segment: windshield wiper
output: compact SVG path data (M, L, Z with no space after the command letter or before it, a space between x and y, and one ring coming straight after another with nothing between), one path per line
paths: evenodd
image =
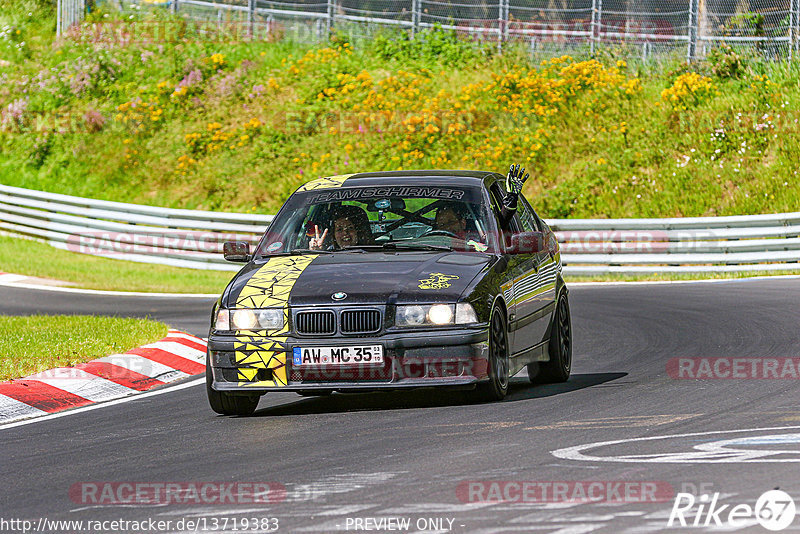
M289 254L293 255L298 254L302 255L303 254L330 254L333 252L326 250L317 250L305 248L300 248L296 249L292 249Z
M441 245L437 245L418 243L405 243L389 242L382 245L382 249L413 250L438 251L452 251L452 247Z

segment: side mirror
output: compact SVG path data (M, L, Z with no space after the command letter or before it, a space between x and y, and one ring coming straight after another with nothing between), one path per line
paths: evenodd
M506 249L506 254L534 254L544 250L544 234L541 232L523 232L521 233L512 234L510 244Z
M223 253L225 260L233 262L241 262L245 263L251 260L249 243L242 241L230 241L223 244Z

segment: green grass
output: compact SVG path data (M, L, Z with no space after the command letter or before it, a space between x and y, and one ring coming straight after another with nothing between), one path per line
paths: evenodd
M494 46L464 41L445 31L422 32L414 41L397 32L351 42L342 34L319 46L286 41L208 42L188 28L185 40L111 45L68 38L55 43L53 3L42 0L0 0L0 26L14 26L0 37L0 104L5 120L0 132L0 183L85 197L185 208L274 214L297 185L320 176L363 171L420 168L460 168L504 171L510 162L522 162L532 173L524 193L544 218L703 216L797 211L800 203L798 109L800 105L800 61L769 62L751 52L720 48L706 60L687 66L679 58L625 63L626 50L608 47L597 54L542 64L528 55L526 47L510 44L499 57ZM0 270L64 280L95 289L213 293L222 290L230 274L179 269L84 257L25 242L1 239ZM90 17L87 36L98 22L174 25L177 21L164 10L104 12L102 7ZM693 91L674 104L661 94L689 72L706 77L713 89ZM621 279L682 279L683 275L646 275Z
M0 315L0 329L4 334L0 338L0 381L22 377L56 367L71 366L94 359L117 353L123 353L132 348L156 341L166 336L168 331L167 325L147 319L139 319L89 316L41 316L12 317Z
M298 184L318 176L370 170L409 168L476 168L504 171L510 162L521 161L533 172L524 192L544 217L630 217L719 215L795 211L800 197L796 112L800 104L800 62L770 62L749 53L724 50L709 60L686 67L678 58L657 63L619 63L626 51L607 48L597 55L604 75L619 78L605 83L577 56L571 64L583 66L570 76L561 71L567 63L543 66L529 57L524 46L509 45L499 57L494 46L469 43L443 31L424 32L413 42L393 33L350 43L343 35L319 47L289 42L209 42L190 34L185 41L108 46L67 39L52 42L53 6L41 0L0 1L0 24L12 24L21 31L0 39L0 55L9 63L0 69L0 108L21 105L27 110L0 133L0 183L89 197L175 207L274 213ZM706 96L692 93L677 110L660 95L687 71L709 77L714 89ZM95 11L92 21L175 21L162 9L150 14ZM521 112L512 112L505 102L516 97L525 103ZM634 79L640 87L628 94L619 88ZM422 120L412 133L402 121L414 118ZM387 107L397 114L388 120L378 117ZM464 125L464 131L447 133L453 123ZM184 95L175 89L193 79ZM568 91L556 86L566 79ZM373 118L359 114L367 107Z
M60 250L39 242L0 235L0 271L65 281L77 287L102 290L111 290L176 293L220 293L234 274L227 272L196 270L101 258Z

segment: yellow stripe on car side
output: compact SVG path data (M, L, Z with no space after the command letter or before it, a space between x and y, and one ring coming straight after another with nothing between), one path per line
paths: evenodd
M296 256L270 258L250 279L240 293L235 308L283 308L284 324L282 329L275 331L241 331L234 344L234 362L238 367L238 385L246 387L276 387L288 385L287 364L287 338L289 325L288 302L291 290L302 272L318 255ZM256 380L259 369L271 369L272 380Z
M335 188L341 187L346 179L354 175L355 174L347 174L343 175L340 175L315 179L301 186L297 191L300 192L322 189Z

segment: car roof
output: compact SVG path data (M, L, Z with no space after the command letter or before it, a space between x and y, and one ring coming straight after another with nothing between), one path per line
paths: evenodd
M427 185L480 187L484 180L497 174L485 171L463 170L409 170L407 171L387 171L356 173L348 176L340 182L339 187L364 187L394 185Z

